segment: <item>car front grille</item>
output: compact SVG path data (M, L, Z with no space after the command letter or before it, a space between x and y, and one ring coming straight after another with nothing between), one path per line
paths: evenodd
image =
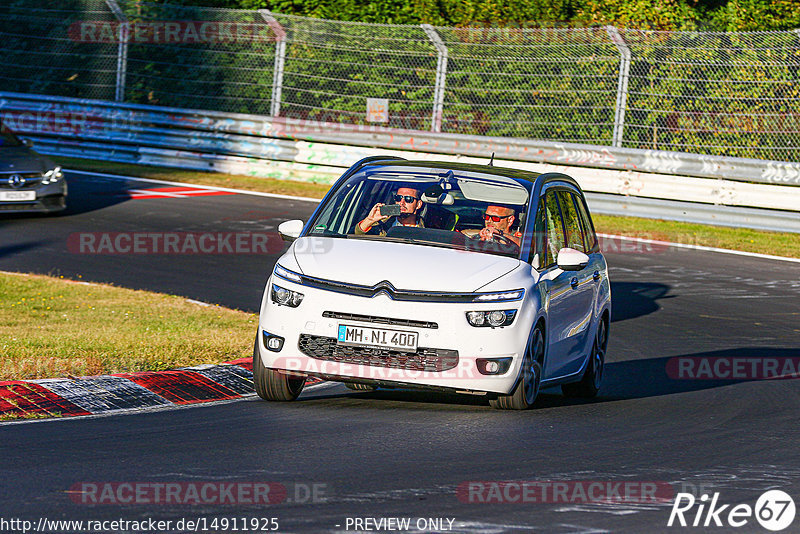
M331 318L348 321L356 321L388 325L434 329L438 329L438 325L436 322L407 319L401 319L341 312L326 311L321 315L326 318Z
M42 173L0 173L0 189L23 190L39 186L42 179ZM9 184L8 180L13 174L18 174L27 180L23 186L16 188Z
M385 280L372 286L368 286L351 283L334 281L299 274L301 280L301 284L309 287L346 294L370 298L383 294L396 301L419 302L430 302L465 303L474 302L479 293L461 293L430 291L417 291L396 289L391 283Z
M337 338L301 334L298 344L300 351L306 355L315 359L361 365L408 370L432 372L440 372L455 368L458 364L459 358L458 351L452 350L419 347L416 352L407 352L386 348L337 345Z

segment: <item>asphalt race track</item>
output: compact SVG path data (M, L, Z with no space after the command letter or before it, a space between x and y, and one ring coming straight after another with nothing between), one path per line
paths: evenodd
M625 244L627 250L607 253L612 282L613 314L605 380L600 396L591 402L568 400L553 390L542 395L535 410L517 413L492 410L484 399L392 390L357 394L338 384L319 384L290 404L264 403L254 399L164 411L0 425L0 514L3 518L88 520L93 519L278 518L281 533L353 531L353 518L451 518L453 532L695 532L704 528L666 527L673 502L584 502L574 495L551 502L475 503L456 490L468 482L509 481L567 482L571 488L591 481L653 483L674 493L719 494L719 504L754 504L767 489L781 489L800 502L800 380L686 379L667 374L679 357L706 357L749 362L800 357L800 264L693 250ZM315 203L246 195L150 197L129 191L165 187L151 183L103 179L70 173L70 211L58 217L0 215L0 270L45 273L170 293L256 312L265 280L279 253L280 243L268 254L82 254L69 246L81 232L273 232L282 220L308 217ZM189 483L187 482L277 482L289 489L286 498L273 505L221 504L76 504L73 485L85 482ZM753 517L738 532L767 532ZM303 491L311 483L322 489L315 503ZM786 532L799 530L799 517ZM685 515L692 522L698 508Z

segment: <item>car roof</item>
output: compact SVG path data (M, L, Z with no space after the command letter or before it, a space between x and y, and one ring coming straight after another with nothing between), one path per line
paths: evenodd
M409 160L393 157L382 159L376 158L363 164L363 168L387 166L396 167L407 167L409 173L433 169L452 170L452 171L488 175L494 175L513 179L530 191L534 190L535 186L541 187L544 183L554 180L561 180L572 183L580 192L580 188L573 178L561 173L542 173L511 168L458 162L417 160Z
M366 166L379 166L390 165L393 167L408 167L411 173L413 170L438 169L502 176L515 179L517 181L532 184L540 173L502 167L456 162L436 161L414 160L391 159L389 160L378 160L369 162Z

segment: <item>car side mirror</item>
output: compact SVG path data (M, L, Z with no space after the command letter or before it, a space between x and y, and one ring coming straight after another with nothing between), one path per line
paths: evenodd
M277 229L279 234L284 241L291 242L298 238L303 230L304 224L303 220L289 220L279 224Z
M579 271L586 267L590 260L589 256L572 248L563 248L558 252L557 259L557 263L559 268L565 271Z

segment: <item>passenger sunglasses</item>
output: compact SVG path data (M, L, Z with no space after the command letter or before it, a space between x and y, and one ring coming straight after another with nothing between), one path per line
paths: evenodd
M412 196L406 195L401 195L395 194L393 198L395 202L399 202L403 200L407 203L411 203L419 199L416 199L418 198Z
M514 214L508 214L510 215L503 216L484 214L484 218L486 222L490 220L496 223L501 221L501 220L512 216Z

